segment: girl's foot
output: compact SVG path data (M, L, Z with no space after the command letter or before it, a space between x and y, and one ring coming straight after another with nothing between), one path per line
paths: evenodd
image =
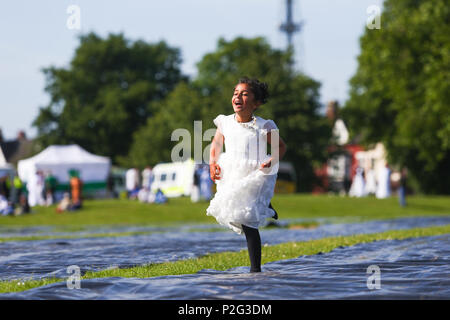
M278 215L276 211L272 206L270 202L269 204L269 208L273 210L275 213L273 217L272 218L276 220L278 219Z

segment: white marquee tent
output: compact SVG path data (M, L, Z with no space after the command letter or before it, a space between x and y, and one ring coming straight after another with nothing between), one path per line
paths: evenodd
M13 167L11 164L7 163L1 148L0 149L0 178L6 175L12 175L14 171Z
M109 173L111 163L109 158L92 154L77 145L54 145L48 147L40 153L30 158L18 161L18 175L24 182L29 181L29 177L38 170L42 170L44 173L49 171L57 178L59 183L69 183L69 171L74 169L79 171L81 180L85 183L92 183L105 182Z

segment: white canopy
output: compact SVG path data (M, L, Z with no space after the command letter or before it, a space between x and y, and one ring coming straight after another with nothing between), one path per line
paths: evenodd
M6 166L6 164L7 164L1 148L0 146L0 167Z
M106 181L110 168L110 158L95 155L88 152L77 145L54 145L48 147L40 153L30 158L18 161L18 176L24 181L29 181L30 175L35 174L38 169L44 172L51 171L52 175L56 177L59 183L67 183L69 180L69 171L73 169L79 171L81 180L86 183L93 182L101 182Z
M11 164L7 163L1 148L0 149L0 178L4 177L5 175L12 174L13 172L13 167Z

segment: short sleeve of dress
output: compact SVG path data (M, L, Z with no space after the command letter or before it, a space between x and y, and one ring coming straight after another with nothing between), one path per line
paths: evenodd
M223 134L223 128L224 122L223 124L225 116L221 114L222 115L218 115L213 121L216 126L221 134Z
M278 128L273 120L267 120L264 125L263 128L266 132L270 132L272 130L278 130Z

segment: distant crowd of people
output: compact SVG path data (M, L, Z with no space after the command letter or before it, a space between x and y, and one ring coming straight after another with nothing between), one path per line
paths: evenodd
M137 199L141 202L146 203L152 203L163 204L168 202L167 196L158 188L154 193L151 187L154 180L153 170L151 166L147 166L141 173L142 181L142 185L140 182L140 174L138 168L131 168L126 171L125 179L125 183L127 194L128 199Z
M18 215L31 212L27 197L27 193L25 185L17 175L11 180L8 174L4 176L0 177L0 215Z
M28 181L23 182L16 173L13 179L9 175L0 176L0 215L18 215L31 212L33 207L40 206L47 206L56 205L56 212L60 213L68 211L75 211L81 209L83 205L82 188L83 190L83 182L80 177L80 171L72 169L68 172L69 178L69 187L67 188L66 182L62 185L50 170L36 170L36 172L28 177ZM155 178L152 167L148 166L141 172L136 168L129 168L125 174L125 178L126 198L138 200L143 203L152 203L163 204L168 202L168 197L164 192L162 187L152 188ZM192 185L189 194L192 202L205 201L209 201L213 195L213 182L210 177L208 164L198 164L194 167L192 179ZM107 194L113 197L117 197L118 193L114 187L114 179L111 173L107 182ZM177 175L174 172L172 179Z
M18 215L30 213L32 208L36 206L50 206L58 202L57 192L58 182L57 178L49 171L38 170L31 175L26 183L21 180L16 173L12 180L8 174L0 178L0 215ZM55 210L59 213L66 211L74 211L82 208L82 189L83 185L80 174L77 170L70 170L68 174L70 175L69 186L69 192L64 192Z
M0 176L0 215L18 215L31 212L31 208L38 205L47 206L57 203L56 212L75 211L82 208L82 195L83 183L77 170L69 170L69 177L70 192L59 193L59 197L55 196L59 181L48 171L37 170L26 183L22 182L17 173L12 180L8 175ZM391 196L391 170L387 164L385 167L378 169L376 175L374 170L364 171L362 167L357 168L348 193L351 197L364 197L373 194L376 198L383 199ZM153 203L162 204L168 202L168 198L160 188L152 188L155 178L151 167L147 166L140 174L138 168L131 168L126 171L125 182L127 198L136 199L144 203ZM204 163L195 165L192 179L193 183L190 196L192 202L209 201L213 195L213 182L210 177L209 166ZM406 186L407 172L404 168L400 173L400 178L397 189L400 206L406 206Z
M148 166L140 173L137 168L131 168L126 171L125 178L125 183L128 199L136 199L144 203L164 203L168 202L168 199L161 188L152 188L155 178L152 167ZM203 200L209 201L212 197L212 188L213 182L210 177L209 170L209 166L205 164L196 164L194 170L192 180L193 182L191 194L191 201L196 202Z
M364 197L370 195L375 195L377 199L382 199L390 197L392 192L391 189L391 170L388 165L378 170L376 175L374 170L368 170L366 174L361 166L357 168L349 192L349 196L356 197ZM407 172L405 168L400 173L400 179L398 189L399 202L401 206L406 206L406 186Z

